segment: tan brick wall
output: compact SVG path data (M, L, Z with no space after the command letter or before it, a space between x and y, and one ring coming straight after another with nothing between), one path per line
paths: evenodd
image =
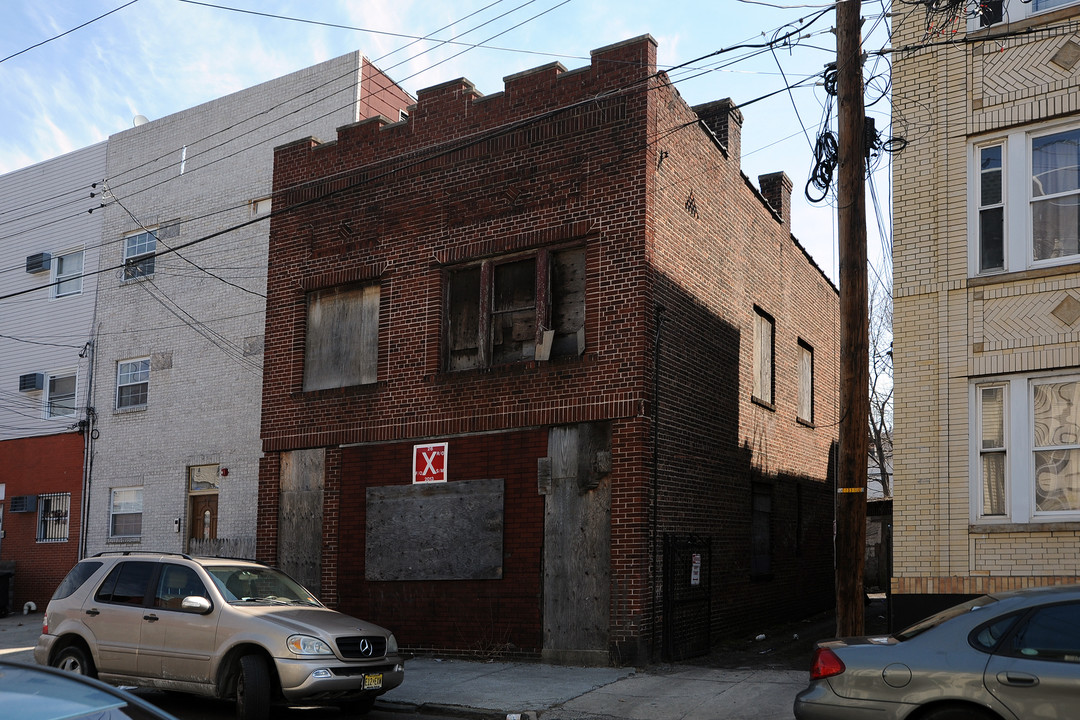
M1080 366L1080 321L1069 325L1053 313L1069 295L1080 300L1080 267L1073 265L1041 270L1013 272L992 278L968 278L968 143L984 134L1080 111L1077 68L1066 67L1069 43L1080 45L1077 23L1055 12L1054 23L1006 40L932 45L941 37L926 37L923 13L912 13L897 23L895 47L913 48L894 55L894 134L905 136L911 144L894 159L894 274L895 440L893 593L972 594L998 589L1074 581L1080 573L1080 523L1056 524L1053 530L1016 525L1003 532L977 532L970 518L969 386L974 377Z

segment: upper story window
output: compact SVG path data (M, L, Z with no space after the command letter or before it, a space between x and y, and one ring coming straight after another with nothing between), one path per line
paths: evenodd
M309 293L307 303L303 390L308 391L375 383L378 378L379 315L381 290L378 283L359 287L331 288Z
M53 259L53 297L61 297L80 294L82 290L83 267L84 261L84 252L81 250L59 256Z
M798 347L798 400L797 419L812 425L814 417L814 402L813 383L814 377L813 348L806 342L799 340Z
M968 25L969 31L974 31L1003 22L1015 23L1026 18L1063 7L1077 4L1079 0L981 0L973 6Z
M141 408L146 406L148 399L148 388L150 373L150 358L145 358L120 361L117 366L117 384L116 409L124 409Z
M137 233L124 237L123 259L125 268L123 277L126 281L154 274L155 268L155 256L157 240L155 233L148 231Z
M489 260L451 270L448 274L448 303L446 337L447 366L448 370L462 370L536 359L545 360L554 357L579 355L584 350L585 248L573 248L562 250L542 250L524 255Z
M970 229L972 270L979 275L1080 262L1080 126L1058 126L1030 132L1017 130L1005 136L973 146L973 185Z
M771 406L774 402L774 319L762 309L755 307L754 312L753 343L753 398Z
M973 385L975 408L972 466L973 473L972 514L976 520L1020 523L1080 520L1080 376L1014 376L1006 380L981 383Z
M76 414L76 374L71 372L66 374L50 374L48 378L46 402L46 418L71 417Z

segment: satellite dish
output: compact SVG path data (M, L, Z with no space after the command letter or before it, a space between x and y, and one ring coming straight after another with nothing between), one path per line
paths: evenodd
M147 117L141 114L136 114L133 119L133 126L138 127L147 124L149 121Z

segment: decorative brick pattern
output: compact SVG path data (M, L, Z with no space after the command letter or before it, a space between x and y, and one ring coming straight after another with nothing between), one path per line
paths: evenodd
M535 657L542 648L541 560L544 498L537 492L537 459L547 455L547 429L560 424L604 422L612 427L609 657L622 663L646 662L658 635L661 563L652 551L662 533L695 534L713 539L712 633L718 636L783 616L826 607L832 602L830 449L837 438L838 293L790 235L790 180L781 174L767 176L759 193L739 170L740 116L730 103L712 103L699 118L655 72L655 42L647 36L594 51L591 66L569 72L554 64L507 78L503 92L484 97L464 79L422 90L405 123L370 121L339 128L336 142L297 141L276 149L275 208L297 207L272 219L262 434L266 457L301 447L341 447L339 486L337 525L326 527L323 553L335 547L336 576L324 563L324 590L342 607L398 630L405 645L467 654L492 649ZM365 487L406 483L412 442L450 441L454 479L504 478L507 486L504 571L502 580L419 583L364 581ZM447 270L459 263L566 245L585 247L585 347L583 355L446 373L442 345ZM378 381L371 385L304 393L302 387L307 291L360 281L381 283ZM756 304L776 318L775 408L752 404L752 316ZM751 482L763 482L773 493L772 575L750 577ZM799 339L815 348L815 426L797 423ZM262 464L259 526L272 533L274 462ZM269 552L274 538L260 538L260 552ZM653 417L660 440L654 456Z
M969 390L972 379L1080 366L1077 328L1054 311L1077 292L1080 270L1075 264L977 278L969 276L969 143L986 133L1080 112L1080 77L1050 60L1077 37L1077 22L1052 21L1007 39L929 46L898 55L893 69L895 130L911 142L894 160L894 276L895 434L893 598L896 608L917 595L961 596L1014 588L1074 581L1080 573L1080 556L1076 552L1080 523L1066 523L1064 527L1010 526L1009 531L983 532L971 521L971 456ZM898 47L920 44L925 30L923 15L915 12L897 23L895 42Z

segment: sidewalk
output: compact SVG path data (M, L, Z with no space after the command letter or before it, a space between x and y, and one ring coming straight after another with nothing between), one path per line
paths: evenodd
M715 668L686 665L662 666L639 672L631 669L567 667L527 663L493 663L417 658L407 661L405 683L380 698L379 707L446 715L461 714L470 718L489 717L494 720L520 715L522 720L756 720L791 720L794 696L808 684L807 671Z
M380 709L500 720L520 714L521 720L791 720L794 696L807 685L808 671L792 669L800 664L805 636L794 645L790 636L744 641L744 647L726 647L698 660L637 670L630 668L586 668L515 662L485 662L420 657L407 660L405 682L379 699ZM33 664L33 650L40 632L42 613L18 614L0 619L0 658ZM820 634L820 625L806 625L808 635ZM794 646L794 651L785 652L781 645Z

